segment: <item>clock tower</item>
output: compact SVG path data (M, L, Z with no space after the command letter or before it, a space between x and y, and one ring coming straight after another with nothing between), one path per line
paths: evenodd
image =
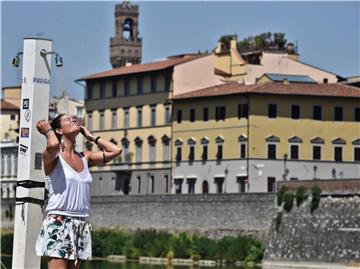
M138 24L139 10L139 6L131 4L129 1L124 1L124 2L115 6L115 37L110 38L110 61L113 67L114 68L124 66L130 64L137 64L141 63L142 47L142 40L139 36Z

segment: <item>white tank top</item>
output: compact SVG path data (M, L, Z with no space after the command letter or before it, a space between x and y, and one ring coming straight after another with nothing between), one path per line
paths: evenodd
M71 216L84 217L90 216L90 193L92 177L88 169L88 163L84 156L81 158L84 165L84 169L81 173L76 171L58 154L58 161L52 172L45 177L48 184L49 194L49 200L46 209L46 214L59 214Z

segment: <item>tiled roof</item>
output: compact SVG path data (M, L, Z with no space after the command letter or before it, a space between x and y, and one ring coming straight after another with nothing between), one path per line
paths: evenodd
M289 81L291 83L316 83L316 81L306 75L298 75L280 74L266 73L263 75L267 77L270 79L274 82L282 82L285 80Z
M3 100L1 100L1 110L20 110L20 108L15 105L10 103Z
M293 84L273 83L265 83L263 84L255 84L251 85L237 84L229 84L219 85L186 93L177 95L172 98L175 100L206 97L212 96L229 95L250 93L255 94L266 94L289 95L297 95L320 96L348 97L355 98L360 98L360 88L350 86L341 84L320 84L298 83Z
M196 59L206 56L206 54L200 54L195 56L190 56L178 58L171 58L166 60L154 62L143 64L136 64L128 66L120 67L116 68L106 71L79 78L77 81L103 78L116 76L125 75L148 72L162 70L180 64Z

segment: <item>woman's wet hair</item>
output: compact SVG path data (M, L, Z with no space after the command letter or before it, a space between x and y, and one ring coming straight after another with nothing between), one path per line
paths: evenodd
M59 115L52 120L50 124L51 128L55 131L55 130L60 128L60 123L61 117L65 115L66 114L61 114ZM59 140L60 142L61 140L61 135L60 135L55 132L56 135Z

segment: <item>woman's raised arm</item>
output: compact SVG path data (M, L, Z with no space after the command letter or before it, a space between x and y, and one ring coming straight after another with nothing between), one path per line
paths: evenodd
M115 144L100 137L95 137L86 127L82 126L80 126L80 128L81 132L86 139L91 142L95 142L95 143L104 150L100 151L94 151L96 152L89 151L85 152L85 156L89 162L89 166L96 166L103 165L108 162L112 160L116 157L121 154L122 150L116 145Z
M36 123L36 127L39 132L47 137L47 143L46 148L43 153L43 159L45 171L46 175L50 171L51 171L54 165L54 162L60 150L60 142L57 137L54 130L51 127L48 121L46 120L41 120Z

